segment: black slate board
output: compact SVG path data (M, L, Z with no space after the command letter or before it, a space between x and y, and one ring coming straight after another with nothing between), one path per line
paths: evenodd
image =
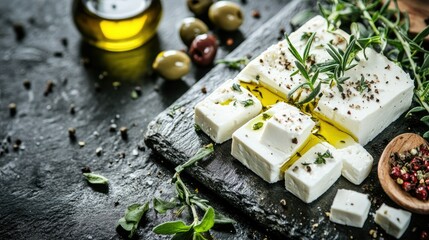
M330 206L337 190L341 188L350 189L370 194L372 202L372 206L370 212L374 212L383 202L398 208L384 193L379 184L377 176L377 163L382 151L390 139L401 133L412 131L416 132L423 129L417 118L406 119L401 117L365 147L371 153L375 160L371 174L361 186L355 186L342 177L323 195L317 200L310 204L306 204L286 191L283 182L269 185L233 158L230 154L231 141L215 146L215 152L211 158L193 168L191 176L225 200L232 206L247 215L249 219L262 226L272 233L274 238L280 237L318 239L348 239L352 236L356 239L370 238L369 231L374 229L385 238L390 238L373 222L373 218L370 214L367 221L362 229L338 225L330 222L325 212L329 212ZM162 155L170 164L177 165L183 162L197 151L201 147L211 142L207 135L194 131L193 109L196 103L207 97L200 89L206 88L209 94L225 80L234 77L238 72L229 70L222 66L217 66L204 77L170 107L160 114L151 122L145 135L146 144ZM249 54L255 57L271 45L277 42L281 28L291 33L290 20L296 13L310 7L307 2L296 0L287 5L275 16L231 53L228 58L240 57ZM412 222L404 237L416 239L418 231L425 228L427 216L413 214ZM284 199L288 202L286 208L280 204L280 199Z

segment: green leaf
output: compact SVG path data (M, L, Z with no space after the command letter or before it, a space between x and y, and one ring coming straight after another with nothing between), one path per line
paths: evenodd
M269 119L273 116L267 113L263 113L262 118L264 121Z
M188 232L180 232L175 234L171 239L172 240L193 240L194 232L195 231L191 228Z
M303 60L306 60L308 58L311 47L312 44L315 37L316 32L313 32L309 38L307 42L306 46L303 53Z
M123 217L119 219L117 224L117 228L121 228L127 232L129 233L127 237L132 238L136 231L140 221L143 215L148 211L149 207L149 203L145 203L144 205L138 204L133 204L127 207L127 208Z
M215 221L214 219L215 224L233 224L237 222L232 219L227 217L220 213L216 213L215 216Z
M291 42L287 34L285 34L285 38L287 41L289 46L289 50L294 57L300 62L304 62L304 61L296 49Z
M242 93L242 91L240 85L236 83L233 83L232 88L232 90L236 91L240 93Z
M298 69L303 77L307 80L309 80L309 76L307 70L306 70L304 65L301 63L297 61L295 61L295 64Z
M206 232L211 229L214 225L215 215L214 209L211 207L209 207L205 213L201 221L196 225L194 227L195 232L200 232L198 233L205 232Z
M203 159L212 153L214 150L213 144L209 144L199 149L195 155L191 157L188 161L183 164L180 165L175 168L175 171L178 173L182 172L184 169L192 165L196 162Z
M164 235L169 235L179 233L184 233L189 231L192 227L187 225L182 221L170 221L172 222L167 222L160 224L152 229L154 233Z
M429 34L429 26L428 26L418 34L416 36L413 40L413 41L418 43L424 40L424 38L428 36Z
M412 114L410 113L420 112L425 110L425 108L420 106L416 106L418 107L415 107L411 109L407 112L406 117L410 116Z
M424 138L428 139L429 137L429 131L428 131L423 134L423 138Z
M128 222L132 222L137 223L141 220L142 216L148 211L149 207L149 203L146 203L143 205L137 203L129 206L128 206L124 216L126 221Z
M254 103L253 99L247 99L249 100L241 101L241 102L245 108L246 107L253 105Z
M198 232L194 232L193 236L193 240L207 240L203 235Z
M177 203L173 201L165 201L161 199L157 198L154 198L153 201L153 205L155 210L159 213L165 213L167 210L175 208L177 205Z
M97 174L91 173L83 173L83 174L87 181L91 184L108 184L108 179L103 176Z
M309 102L313 100L319 93L321 89L321 82L319 82L319 83L315 89L303 100L297 103L300 104L304 104Z
M428 122L429 120L429 115L425 116L420 119L422 122Z
M253 130L259 130L261 127L262 129L263 123L264 122L258 122L254 124L253 125Z

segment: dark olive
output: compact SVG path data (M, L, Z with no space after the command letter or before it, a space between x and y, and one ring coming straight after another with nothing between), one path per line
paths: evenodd
M235 31L240 27L243 22L243 14L241 9L239 5L233 2L225 1L218 1L212 5L209 9L209 18L212 23L221 29L227 31Z
M201 15L206 14L209 8L213 3L213 0L187 0L187 5L190 11L194 13L196 15Z
M212 35L204 34L196 37L193 41L190 47L189 54L190 55L192 60L197 64L201 66L206 66L211 65L216 55L218 45L217 44L217 39Z
M206 24L202 21L196 18L191 17L187 18L186 18L182 21L179 33L182 40L188 47L192 42L196 36L207 33L208 32L208 28Z
M185 53L181 51L173 50L164 51L159 53L156 58L152 65L153 69L159 73L163 77L168 80L176 80L181 78L189 73L190 67L190 60L189 56Z

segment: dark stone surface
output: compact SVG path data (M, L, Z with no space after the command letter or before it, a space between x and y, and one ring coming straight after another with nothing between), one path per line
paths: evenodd
M193 67L192 72L181 81L167 82L150 73L151 62L160 49L184 49L177 32L178 22L185 17L193 15L186 9L185 1L164 1L164 15L157 37L141 48L126 53L108 53L89 47L81 42L80 37L71 20L71 1L43 0L0 1L0 110L0 142L9 150L0 154L0 239L120 239L114 228L128 205L137 202L143 203L154 196L170 197L174 193L170 181L172 165L148 149L138 151L138 157L131 154L142 143L143 134L150 120L171 104L210 69ZM249 1L244 5L246 21L239 31L231 34L220 33L221 47L216 58L222 58L237 46L268 19L275 15L288 1L277 0L273 1ZM216 239L262 239L266 233L258 228L239 213L234 205L229 205L205 190L201 184L185 179L194 188L199 188L215 207L225 214L237 220L234 231L211 231ZM169 239L153 235L151 229L162 221L174 219L173 214L157 215L151 210L144 219L138 232L138 239ZM108 191L90 187L81 175L81 168L89 166L93 172L106 176L110 181ZM127 142L121 139L119 132L110 132L109 127L112 122L129 128ZM134 101L129 95L136 85L142 87L142 96ZM13 102L18 106L15 117L10 117L8 105ZM69 127L76 127L76 141L71 141L68 136ZM261 19L253 19L250 12L257 8L261 13ZM54 86L51 93L44 95L49 80L53 80ZM19 151L13 151L13 145L18 138L22 141ZM228 37L234 37L234 46L226 47L225 42ZM115 81L121 81L121 87L115 90L111 84ZM103 148L102 156L96 156L95 151L99 147ZM28 79L31 88L26 89L23 84ZM71 104L75 105L75 114L70 114ZM85 146L80 148L77 141L85 141ZM89 64L82 65L82 60L89 60ZM16 36L16 30L25 32Z
M223 198L253 220L268 230L271 235L279 238L286 237L301 239L363 239L370 238L369 231L373 229L378 231L378 236L389 239L385 232L376 225L371 213L362 229L338 225L331 222L325 213L329 211L337 189L343 188L350 189L369 194L372 201L371 212L372 213L384 202L389 205L397 207L382 190L377 177L377 167L378 159L390 139L403 132L415 132L424 131L424 126L415 118L402 118L391 125L370 143L366 147L375 159L371 174L361 186L356 186L341 177L328 191L317 200L310 204L305 204L284 189L284 183L268 184L237 161L230 154L231 141L215 146L215 152L212 157L192 169L192 177ZM176 165L184 161L202 146L211 142L205 134L194 130L193 113L194 106L206 96L201 90L204 86L208 91L207 95L221 84L223 80L236 76L237 72L227 70L222 66L217 66L196 84L184 95L169 108L162 113L150 124L145 136L147 144L165 157L171 164ZM277 41L276 34L280 28L284 28L287 32L291 31L288 22L293 14L300 11L306 5L299 1L294 1L266 24L229 55L229 57L237 57L247 53L255 56ZM428 228L427 216L413 214L412 221L403 239L418 239L421 231ZM280 199L286 199L288 205L284 208L280 203ZM182 109L182 111L174 111L174 109Z

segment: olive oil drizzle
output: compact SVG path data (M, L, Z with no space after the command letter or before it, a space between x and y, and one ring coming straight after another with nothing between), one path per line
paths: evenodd
M294 163L311 148L319 143L327 142L338 149L344 148L357 142L356 139L349 134L332 125L323 119L313 111L317 103L311 102L305 104L300 107L300 110L307 114L312 116L312 119L316 122L316 126L313 128L312 133L306 143L295 153L292 156L287 162L282 165L281 170L283 172L287 170ZM240 82L241 86L250 92L262 103L263 111L265 111L278 102L285 102L291 104L289 101L272 92L263 86L253 83ZM248 127L250 128L258 122L265 122L261 115L250 123Z

